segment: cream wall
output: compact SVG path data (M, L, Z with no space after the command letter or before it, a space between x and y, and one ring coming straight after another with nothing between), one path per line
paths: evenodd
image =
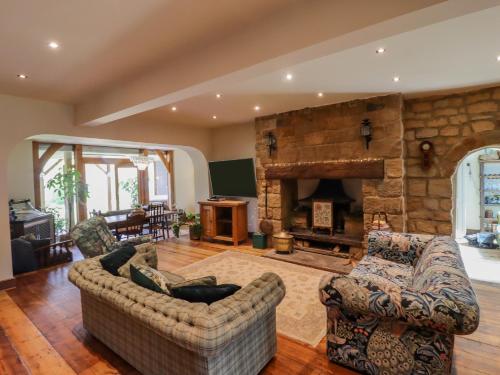
M175 196L176 208L183 209L188 212L198 212L199 210L195 195L195 188L194 167L191 159L185 151L179 150L174 150L174 178Z
M4 130L4 136L0 140L0 181L4 181L0 186L0 281L12 278L12 272L8 215L9 182L19 178L9 173L8 160L26 138L39 135L54 135L74 137L90 140L95 144L99 144L99 140L108 143L114 141L139 143L144 145L177 146L187 153L193 162L194 186L194 195L196 200L208 197L208 182L207 159L211 152L211 137L210 130L205 128L196 128L156 122L137 116L120 121L97 127L74 126L74 112L72 106L59 103L23 98L6 95L0 95L0 128Z
M256 136L254 123L243 124L227 126L213 129L212 134L212 152L210 160L224 160L246 158L256 158L256 153L255 148ZM258 231L258 214L257 209L258 203L257 198L239 197L240 199L249 201L248 210L248 231L253 232Z
M33 174L32 147L32 141L22 141L14 146L14 148L9 156L8 165L7 178L8 194L9 200L12 199L17 200L29 198L34 203L34 187L33 183L34 179Z

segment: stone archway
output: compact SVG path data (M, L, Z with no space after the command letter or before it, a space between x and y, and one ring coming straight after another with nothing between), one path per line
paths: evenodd
M440 166L440 173L443 177L447 177L451 178L454 174L458 165L470 152L486 147L498 144L500 143L500 130L493 131L488 131L475 134L465 139L450 149L444 156Z
M435 155L432 168L428 171L422 171L418 179L412 178L407 179L407 222L409 232L425 233L445 235L454 235L456 206L455 208L456 192L455 174L459 164L469 153L479 149L500 144L500 130L493 130L473 134L458 140L454 145L441 155Z

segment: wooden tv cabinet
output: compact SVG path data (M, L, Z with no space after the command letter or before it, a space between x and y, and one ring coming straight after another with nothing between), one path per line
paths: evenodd
M202 228L202 238L206 240L212 241L216 240L220 241L231 242L236 246L241 242L247 240L248 236L247 217L247 208L248 202L244 201L228 200L222 200L220 201L203 201L199 202L200 208L200 215Z

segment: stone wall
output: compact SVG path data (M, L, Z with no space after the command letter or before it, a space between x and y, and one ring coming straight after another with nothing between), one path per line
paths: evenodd
M413 232L444 234L448 235L452 233L453 196L453 176L460 160L473 150L487 146L500 144L500 88L497 87L451 95L405 100L404 109L405 142L407 151L406 166L407 197L406 202L408 231ZM421 169L422 155L418 145L425 140L432 142L434 146L431 169L426 170Z
M453 178L457 165L469 152L487 146L500 145L500 87L484 89L449 95L403 100L400 95L391 95L295 111L256 119L256 149L259 204L259 219L264 218L264 171L267 164L335 160L344 159L381 158L385 159L385 178L378 180L363 180L365 230L374 212L386 211L393 230L407 230L411 232L452 235L453 199ZM286 184L278 180L270 180L268 184L269 202L269 219L273 220L275 231L281 230L283 213L282 206L285 200ZM369 150L365 149L363 141L359 134L360 124L365 117L373 122L374 134ZM424 139L434 144L432 166L427 170L422 169L422 156L419 146ZM277 137L278 150L269 158L264 136L270 130Z
M256 119L256 154L259 206L258 219L265 218L265 185L264 172L266 165L278 163L293 163L300 162L383 158L385 162L385 177L381 179L367 179L362 181L364 198L363 203L366 230L374 212L383 211L388 213L390 223L395 230L402 231L405 227L404 181L402 107L403 103L401 95L388 95L374 98L300 110ZM268 184L268 218L273 221L275 232L283 227L283 206L287 200L287 183L283 180L270 180ZM373 139L367 151L363 139L360 135L360 124L364 118L369 118L373 124ZM277 150L270 158L266 145L266 135L271 130L277 139Z

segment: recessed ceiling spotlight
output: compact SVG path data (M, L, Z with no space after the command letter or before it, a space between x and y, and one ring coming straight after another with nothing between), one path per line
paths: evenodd
M285 76L285 78L287 81L291 81L293 79L293 75L291 73L287 73Z
M52 41L50 42L49 42L48 46L50 47L48 48L54 49L58 49L60 47L59 43L55 42L57 41Z
M398 76L394 76L393 79L394 82L399 82L400 81L400 77Z
M378 54L383 54L385 52L385 48L381 47L377 49L376 52Z
M257 106L254 106L254 110L256 111L260 111L260 109L261 109L259 105L255 105Z
M22 80L27 79L27 75L25 74L17 74L17 78L22 79Z
M212 115L212 119L214 120L218 118L217 117L216 115Z
M173 112L177 111L177 107L176 106L172 106L171 109Z
M222 96L222 94L218 93L216 95L217 100L218 98L219 100Z
M500 55L497 56L497 61L499 61L500 63Z
M317 95L320 99L321 98L324 96L323 92L318 92Z

